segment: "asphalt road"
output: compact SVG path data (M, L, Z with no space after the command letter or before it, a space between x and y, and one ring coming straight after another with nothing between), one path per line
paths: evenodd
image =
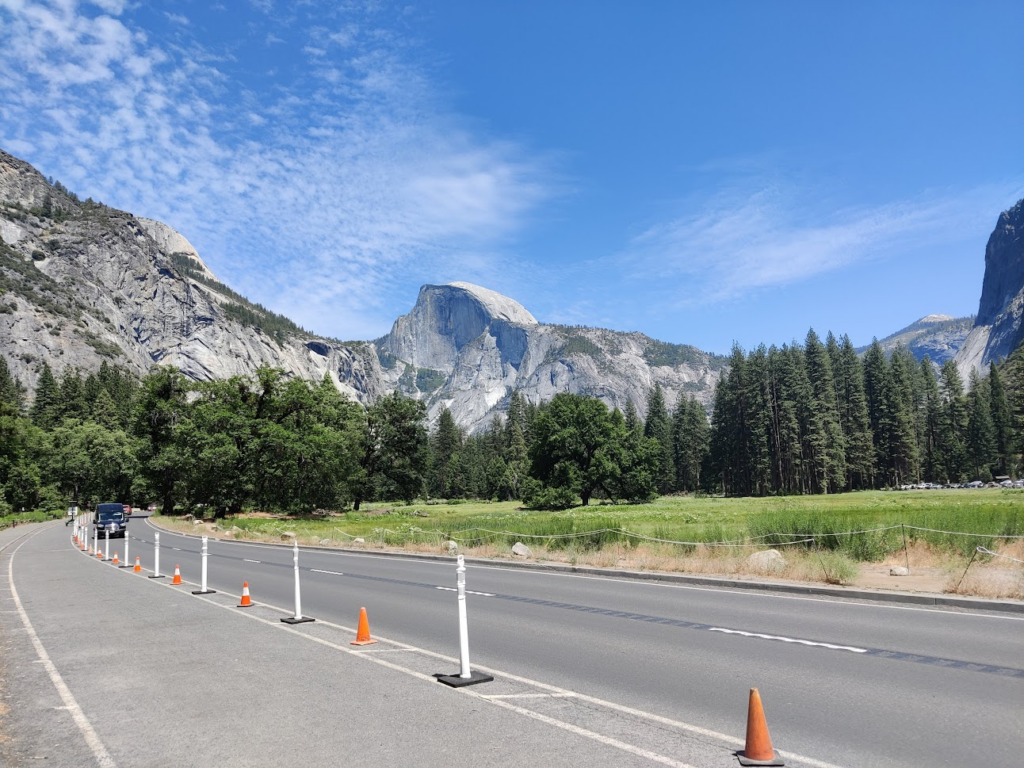
M707 744L710 756L688 751L686 759L692 765L720 765L730 746L714 734L743 738L748 688L760 688L776 748L828 763L853 766L975 766L1020 764L1024 748L1024 625L1018 617L827 600L578 576L470 565L468 577L472 662L498 672L498 682L476 687L483 696L517 676L535 686L552 686L580 697L544 698L534 693L516 701L531 712L664 755L694 749L657 718L688 725L687 738ZM303 549L301 560L303 611L321 621L300 626L303 633L327 632L327 622L354 627L359 607L367 607L374 634L451 657L458 654L454 564ZM210 586L224 604L235 602L243 581L248 581L254 602L291 608L293 597L292 554L287 548L210 540ZM161 567L169 575L177 562L186 581L200 580L199 540L162 532ZM131 556L140 555L145 568L152 568L153 527L138 517L131 522ZM455 671L452 664L418 655L422 673ZM545 764L604 763L576 752ZM197 653L206 653L205 642L196 640Z

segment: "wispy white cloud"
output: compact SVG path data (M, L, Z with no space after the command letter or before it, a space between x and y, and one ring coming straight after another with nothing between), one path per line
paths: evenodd
M167 12L164 12L164 15L170 22L181 25L186 26L190 24L190 20L184 15Z
M723 191L696 205L691 202L688 213L649 227L608 263L635 279L658 279L663 286L686 287L672 300L675 305L711 304L743 297L760 290L790 285L869 261L881 261L893 255L963 238L969 232L982 239L993 224L993 213L1021 193L1019 185L990 186L961 192L943 191L866 207L834 209L812 198L808 190L780 182L750 181Z
M133 25L131 12L112 0L92 5L66 0L43 2L0 0L0 145L15 151L85 194L173 225L194 242L215 271L239 290L311 328L353 339L382 333L394 317L394 295L408 296L410 283L445 272L448 261L497 272L499 259L471 257L473 253L494 254L551 191L543 164L526 156L520 146L475 135L459 116L446 112L427 77L373 10L339 11L333 2L308 10L308 25L290 24L289 37L326 52L312 55L320 63L288 79L281 67L267 86L241 70L234 52L201 44L190 26L177 29L174 46ZM257 46L274 33L272 25L250 37ZM261 10L274 11L273 3L255 3Z

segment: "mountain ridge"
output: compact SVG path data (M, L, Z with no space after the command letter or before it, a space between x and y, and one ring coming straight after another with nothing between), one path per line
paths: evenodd
M190 378L201 380L251 374L259 365L271 365L310 380L328 375L338 389L364 404L393 389L425 401L433 419L447 406L464 429L478 431L503 411L513 388L535 403L562 391L596 395L614 408L632 399L642 412L652 385L661 383L670 406L681 396L694 396L707 407L726 359L686 345L674 345L634 333L541 324L521 303L470 282L424 287L410 312L397 318L389 334L375 341L344 342L308 333L289 320L243 298L218 279L186 237L167 225L79 198L58 183L51 184L31 165L0 149L0 346L14 375L33 390L44 361L58 372L66 366L93 371L106 359L142 376L153 364L173 365Z

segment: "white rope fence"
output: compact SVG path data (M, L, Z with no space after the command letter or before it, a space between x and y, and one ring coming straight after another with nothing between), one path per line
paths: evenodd
M436 529L426 530L412 527L402 531L385 528L374 528L373 533L382 539L386 533L396 537L413 538L423 536L462 543L507 538L529 539L540 541L561 541L594 537L609 534L619 537L672 545L713 547L788 546L815 543L816 539L877 533L891 530L908 529L954 536L964 536L994 539L1024 539L1024 535L996 534L986 534L951 531L901 524L851 531L804 533L770 533L748 538L720 541L686 541L651 536L620 528L604 528L560 534L535 534L506 530L498 530L476 527L454 530L449 533ZM789 537L794 540L763 544L763 539ZM335 528L333 529L352 539L360 538Z

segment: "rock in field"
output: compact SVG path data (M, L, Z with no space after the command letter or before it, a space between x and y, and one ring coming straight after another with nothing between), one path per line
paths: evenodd
M772 549L753 553L747 559L747 564L752 568L762 572L777 572L783 570L786 565L786 560L778 550Z
M446 544L446 548L449 553L453 554L457 552L459 548L457 542L453 541L447 541Z
M521 542L516 542L512 548L512 554L517 556L524 557L532 555L532 550L527 546Z
M895 566L890 569L890 576L909 576L909 568L902 566Z

